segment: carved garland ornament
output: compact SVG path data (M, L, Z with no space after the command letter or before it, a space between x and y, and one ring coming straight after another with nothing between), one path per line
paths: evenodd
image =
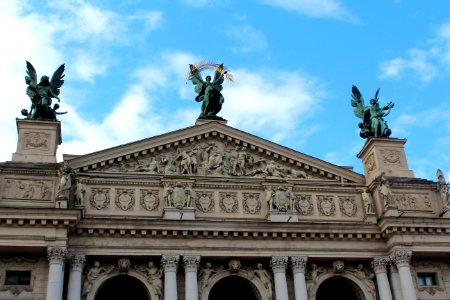
M213 196L213 192L199 191L200 192L196 192L197 198L196 196L195 203L197 208L204 213L212 212L214 210L214 206L215 204Z
M243 204L244 212L248 214L259 214L261 211L261 207L260 194L258 193L242 193L243 199Z
M339 203L340 211L345 215L349 217L352 217L356 215L357 211L357 207L355 199L355 197L351 196L339 196L338 199L339 199Z
M238 210L237 192L220 192L219 195L219 205L221 212L232 213L236 213Z
M159 194L158 190L154 190L142 189L140 191L140 206L149 211L152 211L157 209L159 205L160 201L158 194Z
M43 133L39 132L30 132L24 134L24 150L40 148L47 149L49 148L49 144L50 134Z
M296 195L297 199L298 199L295 203L295 209L300 213L305 216L311 215L313 210L313 204L311 198L313 196L309 195Z
M125 211L131 210L134 207L135 203L134 190L132 189L116 189L116 192L115 203L117 207Z
M90 204L95 208L99 210L101 210L109 206L110 202L110 189L108 188L92 188L91 193L90 200Z
M368 158L365 163L365 165L367 172L368 173L372 172L376 167L376 164L373 152Z
M381 153L383 158L383 162L385 163L392 164L396 164L401 165L400 156L400 152L395 150L382 150Z
M336 209L333 196L319 195L317 196L316 196L318 201L317 206L318 204L318 209L321 215L326 216L333 216L335 215L335 211Z

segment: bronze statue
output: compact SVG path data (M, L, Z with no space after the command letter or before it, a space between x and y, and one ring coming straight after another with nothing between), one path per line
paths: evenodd
M188 80L191 80L195 87L195 92L199 94L194 98L198 102L202 102L201 112L199 116L200 119L223 119L217 116L217 114L221 109L224 99L223 95L220 93L223 88L222 85L226 77L229 81L233 81L231 74L229 74L227 69L224 67L223 63L219 65L207 62L196 65L189 64L190 70L187 76ZM215 72L213 80L209 75L203 80L200 72L205 69L214 69Z
M35 69L30 62L26 61L27 71L27 76L25 76L25 81L27 85L26 93L31 98L31 106L29 111L23 108L21 112L27 119L56 121L56 115L68 113L66 112L57 112L59 106L58 102L51 107L53 97L60 103L59 93L60 95L60 89L64 82L64 76L65 65L63 64L55 71L51 79L47 76L42 76L39 83L37 81L37 74Z
M352 95L351 104L354 109L354 114L363 120L363 122L359 123L360 133L361 138L382 137L390 137L391 131L383 118L389 114L392 107L394 107L394 103L390 102L386 105L382 107L379 106L378 98L379 88L376 92L374 98L370 100L370 106L365 107L363 98L356 86L352 86Z

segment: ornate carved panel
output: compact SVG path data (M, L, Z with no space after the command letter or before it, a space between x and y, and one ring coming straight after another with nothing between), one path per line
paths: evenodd
M99 210L105 209L105 208L109 206L110 202L110 189L108 188L92 188L91 191L90 200L90 204L95 208Z
M383 159L383 162L387 164L395 164L400 165L402 164L400 158L401 160L401 155L400 151L392 150L381 150L381 154Z
M317 204L320 215L325 216L333 216L335 215L336 205L335 207L334 197L331 195L318 195L316 196L317 200Z
M37 200L51 200L52 196L53 181L47 180L41 180L19 179L5 178L3 186L2 198L16 199Z
M298 212L303 215L306 216L312 215L313 209L313 205L311 197L313 196L309 195L296 194L297 201L295 203L295 208L297 211Z
M366 173L369 174L374 170L375 170L376 166L375 158L373 153L371 154L370 154L366 161L364 165L366 169Z
M160 203L159 194L158 190L154 190L142 189L140 191L140 206L149 211L151 211L156 210L159 206Z
M349 217L353 217L356 215L357 211L357 206L356 201L354 196L338 196L339 204L340 209L341 213Z
M134 207L135 203L134 190L132 189L118 189L120 188L116 189L115 202L116 206L121 209L125 211L131 210Z
M196 208L205 213L212 212L214 211L215 201L214 202L213 192L199 191L195 193L197 196L195 200Z
M219 195L219 204L220 210L221 212L230 213L237 213L238 209L237 193L235 192L220 192Z
M393 197L400 210L405 210L428 211L432 211L432 205L430 200L428 196L427 195L415 194L394 194Z
M45 150L49 149L50 141L49 143L50 138L50 134L46 133L38 132L28 132L23 135L24 140L23 147L24 150L37 149L42 148L40 149Z
M260 194L258 193L242 193L243 200L243 204L244 212L247 214L259 214L261 211L261 207Z

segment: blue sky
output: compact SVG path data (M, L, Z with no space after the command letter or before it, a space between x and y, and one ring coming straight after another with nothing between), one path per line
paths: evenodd
M368 102L379 87L381 105L393 100L395 107L386 119L394 137L408 139L405 146L409 167L417 177L436 180L436 169L440 168L450 179L450 1L388 0L373 1L341 0L219 0L149 0L91 1L87 0L25 1L0 1L0 76L4 106L0 113L3 142L0 152L0 161L9 161L18 141L15 118L20 117L20 109L29 107L24 79L26 59L33 64L39 75L51 75L60 64L66 63L66 80L61 93L61 111L69 111L61 117L63 142L57 151L60 161L63 153L84 154L193 125L200 111L192 85L185 78L189 63L209 60L227 65L236 80L233 84L224 82L225 103L219 115L228 120L228 125L338 165L353 166L356 172L362 173L362 163L355 157L366 141L359 137L357 125L359 121L350 105L351 87L355 84Z

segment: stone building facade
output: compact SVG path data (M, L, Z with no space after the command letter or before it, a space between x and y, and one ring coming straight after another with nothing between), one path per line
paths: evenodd
M56 163L56 150L61 141L60 122L17 120L19 138L17 150L11 161L0 163L0 299L84 299L219 300L223 299L296 300L318 299L380 300L450 299L450 221L448 187L441 172L436 182L415 178L408 165L404 150L405 140L384 138L369 139L359 154L364 166L364 175L353 172L350 168L337 166L230 127L223 121L198 121L194 126L86 155L64 155L64 162Z

